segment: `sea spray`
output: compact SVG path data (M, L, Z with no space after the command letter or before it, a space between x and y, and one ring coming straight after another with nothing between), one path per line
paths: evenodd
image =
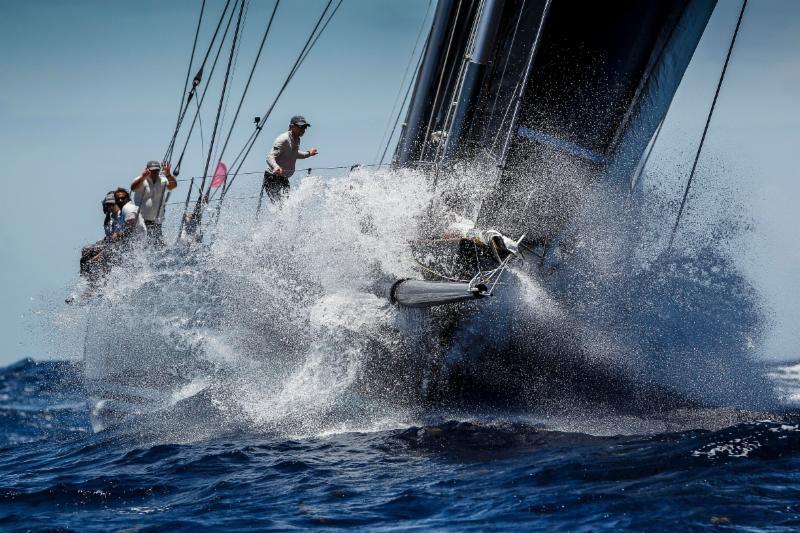
M539 414L560 413L570 409L664 412L689 405L763 406L770 393L740 340L758 335L760 317L756 294L717 249L677 260L643 261L640 248L649 242L647 205L635 205L595 187L570 200L573 217L569 230L561 231L560 261L548 262L531 255L507 273L493 298L456 310L411 311L397 308L368 291L377 278L419 277L408 243L417 237L434 235L459 216L448 209L454 190L447 186L431 189L429 175L411 170L389 171L358 170L343 178L303 177L282 207L269 205L255 221L251 205L230 203L216 226L206 227L206 242L181 255L139 254L111 274L101 297L85 307L91 322L86 343L86 373L93 380L122 376L147 390L167 388L166 397L155 405L167 413L188 399L175 391L201 391L204 401L188 411L198 424L206 417L216 427L242 426L296 435L325 433L333 428L368 427L371 421L403 423L464 398L501 407L521 406ZM696 305L714 296L716 314L705 329ZM459 174L458 182L468 184L474 175Z
M739 236L741 213L737 211L696 224L692 234L706 237L690 243L683 242L671 251L665 250L663 216L669 203L653 189L651 196L635 199L624 192L615 192L596 185L584 193L580 207L561 236L563 259L557 273L544 272L542 280L554 294L567 315L560 321L532 320L551 332L556 327L555 337L571 342L574 349L556 350L562 356L582 354L576 359L599 363L613 374L632 382L634 392L638 384L662 386L686 399L710 405L734 405L744 408L762 408L774 405L775 399L771 385L763 376L761 365L756 361L754 348L764 332L764 312L758 292L737 268L728 243Z

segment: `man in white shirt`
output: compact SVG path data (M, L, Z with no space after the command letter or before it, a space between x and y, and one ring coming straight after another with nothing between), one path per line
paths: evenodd
M284 197L288 195L289 189L289 178L294 173L296 160L311 157L318 154L316 147L305 151L299 151L300 141L307 128L311 126L303 116L297 115L290 119L289 130L280 135L276 138L270 151L267 156L267 163L268 167L264 175L263 187L273 203L280 203Z
M104 239L94 244L83 248L80 263L80 273L91 284L96 286L115 264L119 262L122 257L122 253L127 251L132 238L146 234L146 227L142 218L138 216L139 210L130 200L130 196L127 190L119 187L116 191L110 191L103 200L103 210L106 215L104 226L106 234Z
M141 217L147 229L147 234L152 243L163 246L162 233L162 226L166 200L165 195L167 190L174 190L177 186L177 181L171 173L169 163L165 161L163 166L164 176L160 175L161 165L156 160L152 160L147 163L143 173L132 181L131 188L134 194L134 203L139 208Z
M127 190L123 188L118 188L114 193L115 205L113 209L114 223L111 238L114 242L133 236L139 236L144 235L148 232L144 220L139 214L139 209L134 203L130 201L130 196Z

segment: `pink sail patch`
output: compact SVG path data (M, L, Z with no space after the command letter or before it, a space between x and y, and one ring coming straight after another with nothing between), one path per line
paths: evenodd
M211 190L219 187L225 183L227 176L227 168L225 164L221 160L217 166L210 186Z

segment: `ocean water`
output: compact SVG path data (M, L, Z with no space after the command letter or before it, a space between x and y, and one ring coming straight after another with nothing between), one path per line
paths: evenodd
M356 527L371 530L406 528L470 530L546 529L567 530L621 529L650 530L700 529L722 525L738 529L796 530L800 525L800 417L791 414L737 413L713 409L693 417L718 428L660 432L640 435L592 434L549 429L554 424L496 412L457 419L430 415L426 423L367 431L347 431L293 438L277 433L234 430L220 432L210 439L171 434L145 424L92 433L78 368L71 363L25 361L0 370L0 529L118 530L249 530Z
M738 269L726 247L738 226L726 220L697 221L674 254L663 256L663 204L656 193L636 203L583 186L579 179L547 184L550 203L567 197L572 221L559 257L548 257L541 268L512 264L494 296L475 305L425 312L397 308L371 290L376 281L419 276L408 241L464 222L447 206L475 201L457 195L482 188L468 173L454 175L435 191L419 172L357 171L342 179L302 178L281 210L269 206L257 222L249 205L232 202L217 222L207 223L204 243L188 250L131 253L89 297L79 282L76 303L41 312L55 353L82 354L68 362L21 362L0 370L0 529L151 530L334 528L667 530L710 527L796 529L800 524L799 482L800 418L794 410L800 395L800 365L766 366L755 356L769 320L758 293Z

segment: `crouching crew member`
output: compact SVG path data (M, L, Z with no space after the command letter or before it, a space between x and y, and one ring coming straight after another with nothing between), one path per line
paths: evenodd
M156 160L151 160L147 164L142 174L133 180L131 188L134 194L134 203L139 208L141 217L144 221L147 231L148 238L151 243L163 247L162 227L165 207L165 199L166 191L176 189L177 181L171 173L169 163L165 161L163 165L164 175L160 176L161 166Z
M103 229L104 227L104 239L83 247L81 251L80 266L80 274L88 280L93 283L97 282L99 278L103 273L105 269L102 259L103 252L110 241L111 243L115 219L113 213L113 208L115 204L114 191L109 191L104 198L101 204L104 215Z
M290 187L289 178L294 174L296 159L304 159L318 154L317 148L312 148L307 151L299 151L300 141L307 128L311 126L303 116L298 115L291 118L288 130L276 138L270 151L267 156L267 163L268 167L264 175L264 189L273 203L280 203L288 195Z
M105 217L103 226L105 235L103 239L93 244L83 247L80 262L80 274L95 287L107 275L113 265L119 261L121 251L127 250L134 237L146 235L146 227L137 207L130 201L130 196L127 190L119 187L116 191L110 191L105 197L102 203L103 210Z

